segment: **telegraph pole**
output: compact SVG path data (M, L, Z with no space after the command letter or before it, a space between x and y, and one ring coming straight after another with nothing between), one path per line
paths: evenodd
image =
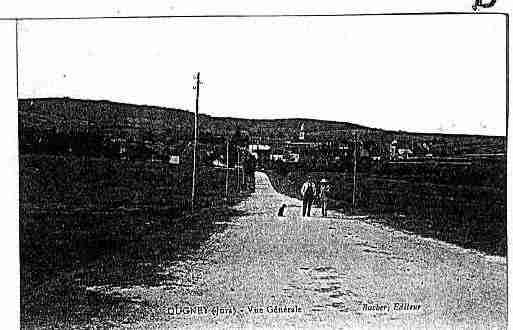
M194 128L194 134L193 157L193 168L192 181L191 204L191 211L194 211L195 205L195 200L196 178L196 173L197 151L198 127L198 122L199 100L200 74L199 71L196 76L196 84L194 88L196 91L195 113Z
M353 156L354 160L353 173L353 186L352 201L353 213L356 206L356 187L357 167L357 135L356 133L352 133L354 134L354 151Z
M240 151L238 145L237 148L237 189L239 193L240 191L240 158Z
M245 176L244 165L241 165L242 182L242 186L243 190L246 190L246 185ZM245 160L246 160L246 156L243 154L242 164L244 164Z
M228 198L228 187L229 179L228 181L229 175L229 137L227 137L226 144L226 171L225 190L225 194L227 200Z

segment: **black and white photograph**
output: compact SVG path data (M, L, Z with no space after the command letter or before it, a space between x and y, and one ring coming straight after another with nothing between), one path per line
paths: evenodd
M61 19L17 19L15 23L19 205L19 287L21 329L507 329L507 137L509 90L509 14L471 11L465 13L322 15L228 15L160 17L92 17Z

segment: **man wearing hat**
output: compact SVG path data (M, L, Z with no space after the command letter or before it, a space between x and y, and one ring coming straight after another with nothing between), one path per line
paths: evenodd
M311 208L314 198L316 194L316 188L311 176L308 176L307 180L303 185L301 189L301 194L303 198L303 214L302 212L303 217L306 216L310 216Z
M327 206L328 198L327 194L329 193L330 187L327 179L323 178L320 182L319 193L319 199L321 204L322 212L322 216L327 216Z

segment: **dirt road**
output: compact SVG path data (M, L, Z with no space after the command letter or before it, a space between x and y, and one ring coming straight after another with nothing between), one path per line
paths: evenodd
M507 311L506 262L504 258L489 257L474 251L396 231L366 221L365 217L352 217L334 212L329 213L327 218L320 218L320 209L314 209L314 216L307 218L300 217L300 201L279 194L274 190L265 174L257 173L255 194L235 207L245 213L228 221L228 229L214 235L191 258L170 264L162 275L167 279L154 286L89 286L88 290L123 297L149 309L143 318L134 323L111 323L112 327L151 328L335 328L423 328L454 329L505 328ZM283 203L288 205L284 217L276 217L278 207Z

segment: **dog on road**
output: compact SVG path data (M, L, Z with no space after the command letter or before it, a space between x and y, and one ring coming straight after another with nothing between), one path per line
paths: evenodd
M283 205L279 208L278 213L278 217L283 217L284 215L285 210L287 205L285 204L281 204Z

